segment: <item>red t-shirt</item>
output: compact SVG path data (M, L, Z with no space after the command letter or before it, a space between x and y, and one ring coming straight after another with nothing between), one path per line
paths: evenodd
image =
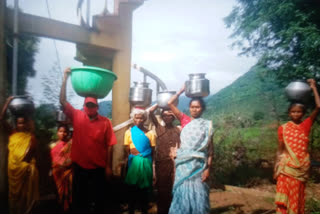
M185 114L183 113L181 113L180 119L180 123L183 129L184 127L184 126L188 124L191 120L191 118Z
M72 161L76 163L83 168L88 169L92 169L101 167L104 168L106 167L107 153L107 147L110 146L115 145L117 142L115 135L113 131L111 122L108 118L98 115L94 120L90 120L86 113L80 110L74 109L68 102L63 112L72 120L73 126L73 140L71 150L71 157Z

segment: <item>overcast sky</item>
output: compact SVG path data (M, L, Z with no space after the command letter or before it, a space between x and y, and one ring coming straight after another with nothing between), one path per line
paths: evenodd
M133 23L132 62L144 67L162 79L166 84L169 90L178 90L187 79L189 73L206 73L206 77L210 80L210 89L212 94L227 86L250 69L257 59L238 56L238 49L231 50L232 39L229 38L232 30L226 29L223 18L229 14L236 2L231 0L148 0L134 12ZM57 59L52 39L41 38L39 49L36 59L35 67L38 76L29 81L29 92L33 95L36 102L47 102L43 97L43 86L41 79L50 76L49 73ZM79 24L76 14L77 0L48 0L51 18L75 24ZM77 66L82 64L73 59L75 55L75 45L67 42L56 41L60 62L62 68L69 66ZM41 16L48 17L46 0L20 0L20 8L25 12ZM91 0L91 15L102 12L105 0ZM131 75L132 81L142 81L143 77L138 71L132 70ZM82 106L83 99L74 96L71 102L78 107ZM109 11L113 11L113 2L108 0ZM148 80L151 84L151 89L155 87L154 81ZM13 4L13 0L7 0L9 6ZM60 89L60 82L56 88ZM62 77L62 72L57 74ZM85 14L85 6L82 13ZM70 84L68 90L72 90ZM105 99L111 99L110 95Z

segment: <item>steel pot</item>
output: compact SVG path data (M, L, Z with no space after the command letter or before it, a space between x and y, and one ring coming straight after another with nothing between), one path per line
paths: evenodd
M62 110L58 110L56 113L56 121L59 122L68 122L67 117Z
M131 105L141 107L146 107L150 105L151 104L152 96L152 90L148 88L149 83L145 82L134 82L134 86L130 88L129 99Z
M309 101L311 94L311 90L312 90L309 85L305 82L300 80L292 82L284 89L289 100L293 102L297 102L306 103Z
M197 73L195 74L189 74L189 80L185 82L185 92L186 96L191 98L194 97L204 97L208 96L210 92L209 87L209 80L205 78L205 73Z
M162 92L159 92L157 98L157 103L159 107L165 109L169 109L168 102L173 95L175 95L176 92L174 91L166 91ZM178 98L174 104L175 105L177 106L178 104Z
M13 115L31 115L34 111L34 104L32 100L27 96L15 96L11 102L10 103L8 107L10 111Z

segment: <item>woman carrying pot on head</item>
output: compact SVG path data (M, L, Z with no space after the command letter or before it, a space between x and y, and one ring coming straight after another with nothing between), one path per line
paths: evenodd
M34 204L39 198L38 174L38 170L36 167L36 161L35 157L36 153L36 141L33 132L33 121L24 115L16 115L15 128L12 128L6 121L5 116L8 106L15 97L9 97L6 101L1 113L0 118L2 124L5 128L10 133L8 147L9 154L8 155L8 172L9 194L9 205L10 213L13 214L29 213L31 210Z
M277 181L276 195L275 200L277 213L285 214L289 213L298 214L304 213L305 201L305 186L309 175L310 159L308 149L309 138L308 138L312 125L318 114L320 109L320 100L315 80L309 78L308 82L313 92L316 105L310 116L303 120L306 109L304 105L299 103L293 103L289 106L288 111L290 121L279 127L278 132L278 145L277 158L275 166L274 177Z
M181 143L176 155L175 164L176 169L173 190L173 199L170 208L169 213L174 214L205 214L210 212L209 193L209 186L206 182L209 178L213 155L213 144L212 139L213 133L211 121L200 118L205 108L205 104L202 98L192 98L189 104L190 117L181 112L174 104L180 95L184 92L185 88L183 87L180 91L169 100L168 104L174 114L180 121L182 128L180 137Z
M150 114L150 118L155 126L155 130L157 135L157 140L155 152L155 171L156 185L158 192L157 206L158 214L168 214L169 210L172 199L172 190L174 179L175 166L174 163L174 157L176 150L180 145L180 129L172 124L175 119L174 115L171 110L163 109L161 111L161 118L165 124L165 126L160 125L158 121L153 112L157 109L158 105L155 105L149 110Z
M126 147L126 151L128 155L128 169L127 174L125 179L125 183L129 185L129 213L133 214L138 203L141 205L142 213L146 214L148 207L148 194L152 188L153 178L152 158L153 154L153 149L156 143L156 138L154 132L149 130L144 127L144 123L147 119L147 112L144 110L135 108L130 115L133 120L134 126L129 129L125 132L124 143Z
M71 151L71 147L72 141L69 137L69 127L65 124L60 124L58 127L57 134L58 140L54 146L51 150L52 166L52 172L55 182L57 190L59 197L59 201L63 208L64 212L69 211L72 200L72 170Z

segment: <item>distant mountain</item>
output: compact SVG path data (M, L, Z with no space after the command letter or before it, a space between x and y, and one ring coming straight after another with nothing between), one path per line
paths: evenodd
M219 116L232 114L251 118L259 115L267 121L283 118L286 115L287 101L284 94L284 89L278 86L275 78L269 75L262 69L258 67L253 67L249 72L240 77L230 85L217 93L207 98L207 110L204 115L204 117L214 120Z
M101 101L103 102L99 102L99 111L98 111L100 115L105 116L109 118L113 117L112 116L112 101Z
M185 96L180 96L179 99L178 108L182 111L188 111L189 107L190 98L189 98Z
M267 122L281 119L286 117L286 111L288 104L284 94L284 89L278 86L275 78L269 75L262 69L258 67L253 67L253 68L235 81L230 85L215 94L205 98L207 109L203 116L214 121L216 118L228 115L237 115L249 118L258 117L265 120ZM111 117L112 107L112 101L104 101L99 103L99 113L104 116ZM188 112L190 98L183 95L179 99L178 107L181 111Z
M109 118L113 117L112 116L112 102L111 100L109 101L105 101L99 102L99 111L98 111L100 115L107 116ZM178 108L182 111L187 111L188 109L190 98L189 98L185 96L180 96L179 101ZM154 100L153 105L155 102Z

